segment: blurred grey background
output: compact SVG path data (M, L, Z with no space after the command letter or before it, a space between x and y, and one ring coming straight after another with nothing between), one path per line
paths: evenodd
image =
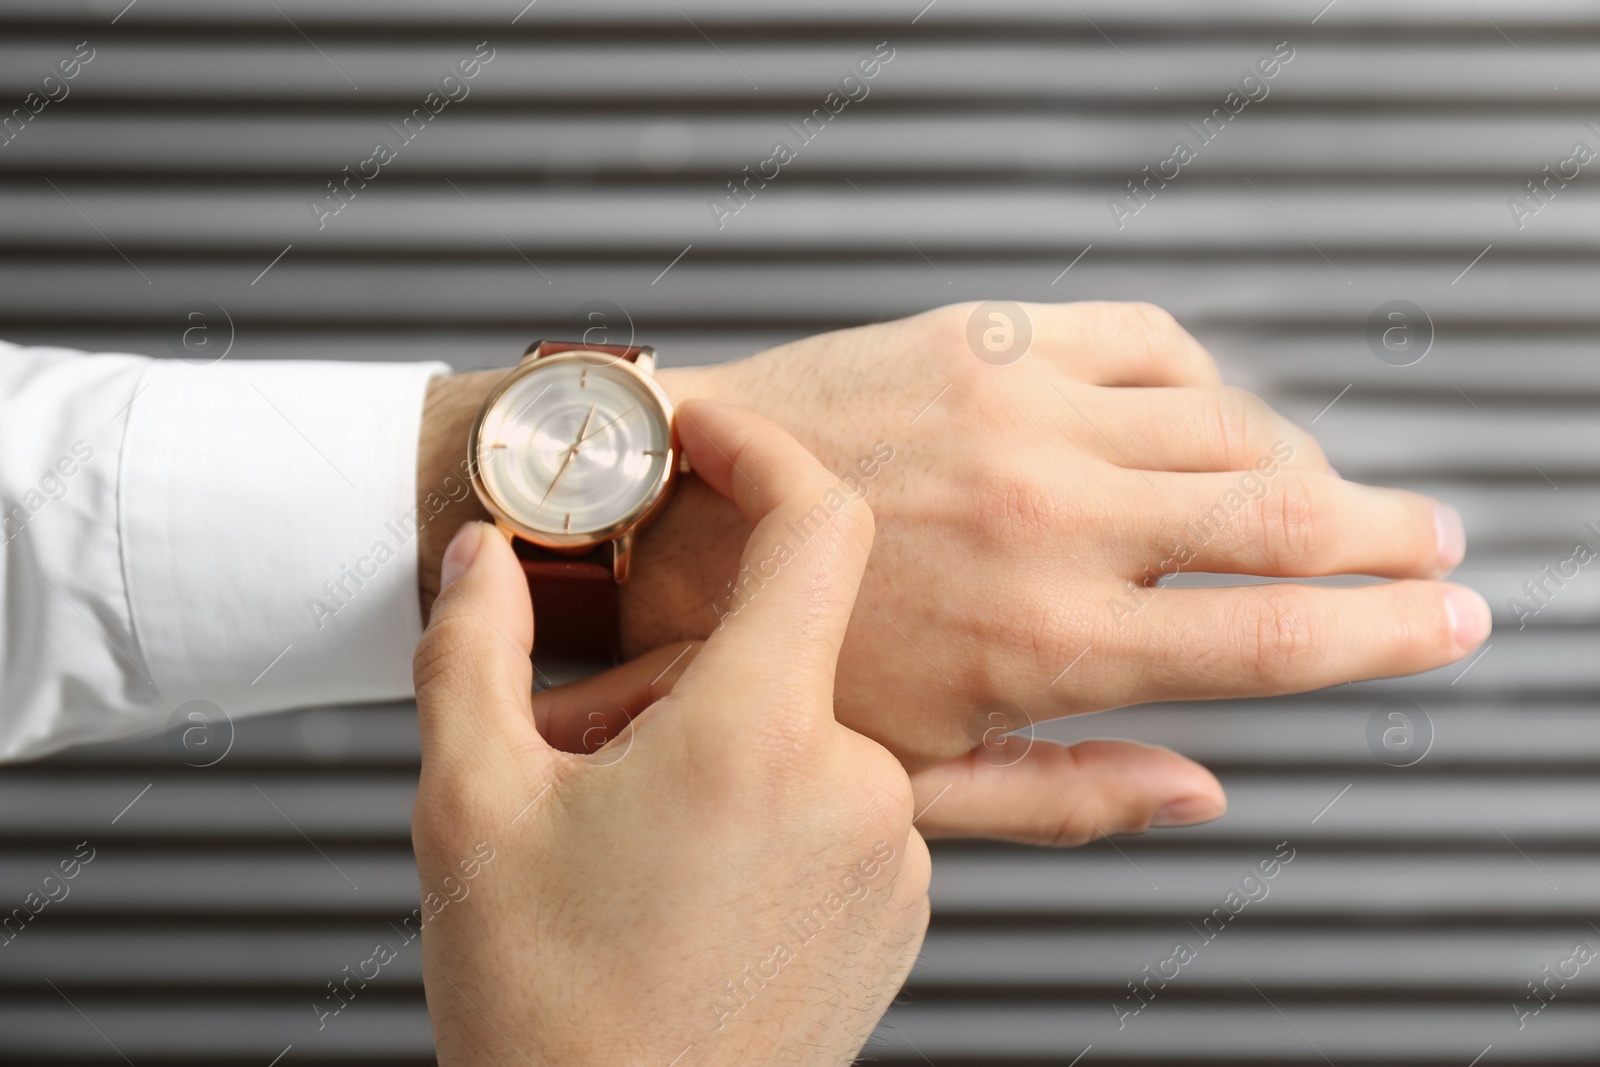
M1595 353L1600 197L1575 145L1600 154L1600 9L1570 0L1382 2L843 0L756 4L717 0L342 2L315 0L8 0L0 9L0 117L86 41L94 56L33 121L0 129L0 337L169 356L182 353L192 302L206 301L206 343L232 343L228 358L448 359L460 369L511 364L531 337L574 335L602 318L682 363L733 358L779 341L962 299L1141 299L1163 304L1215 351L1230 380L1258 390L1319 436L1345 476L1425 490L1461 507L1472 544L1462 575L1494 603L1498 630L1478 659L1426 676L1264 702L1131 709L1045 728L1050 737L1123 736L1163 742L1210 763L1227 784L1233 808L1220 823L1058 853L963 844L938 846L925 958L868 1051L889 1064L1514 1064L1600 1062L1600 963L1575 963L1578 945L1600 947L1600 724L1600 584L1585 568L1521 629L1506 602L1584 539L1600 548L1600 362ZM162 737L0 770L0 909L9 910L81 839L98 850L73 890L0 951L0 1058L11 1063L404 1064L432 1062L414 949L319 1031L313 1004L415 905L407 829L418 754L411 707L325 709L240 722L226 758L212 767ZM708 206L883 41L894 51L869 87L723 228ZM494 53L470 86L320 229L313 201L483 43ZM1283 41L1294 57L1119 228L1108 202L1161 162ZM1283 841L1295 857L1209 941L1200 924ZM1184 940L1199 951L1136 1015L1131 991Z

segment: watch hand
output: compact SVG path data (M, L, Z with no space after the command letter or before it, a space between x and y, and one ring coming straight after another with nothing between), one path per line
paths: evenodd
M541 510L574 457L583 439L583 434L591 421L598 405L591 406L579 431L578 437L571 446L564 450L562 462L546 491L537 508Z
M545 493L538 504L538 509L542 509L555 487L570 464L575 452L573 448L568 448L565 452L562 462Z
M637 405L627 410L615 417L585 436L581 436L578 443L580 444L598 435L633 411L638 410Z
M583 423L571 448L575 452L579 444L583 441L594 414L597 409L598 405L595 403L587 414Z

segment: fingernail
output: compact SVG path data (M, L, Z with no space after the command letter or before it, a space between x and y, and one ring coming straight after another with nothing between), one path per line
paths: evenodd
M1185 798L1170 802L1158 810L1150 821L1150 825L1156 827L1188 826L1213 820L1221 816L1226 809L1213 798L1205 795Z
M1483 597L1473 590L1460 586L1449 586L1445 592L1445 605L1452 633L1458 645L1467 650L1477 647L1488 635L1492 624L1490 609Z
M1461 562L1465 552L1465 537L1464 528L1460 514L1454 507L1443 503L1435 503L1435 523L1438 554L1440 565L1445 572L1452 570Z
M448 587L470 568L478 553L482 538L482 523L474 521L465 524L458 530L447 547L441 563L441 587Z

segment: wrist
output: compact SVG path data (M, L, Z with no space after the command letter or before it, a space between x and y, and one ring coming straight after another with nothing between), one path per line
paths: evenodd
M468 521L493 521L472 490L468 476L467 442L470 428L489 392L504 378L508 371L485 371L435 378L428 387L419 436L417 462L418 584L424 623L439 591L440 567L446 547L457 530Z
M676 407L689 398L722 399L729 390L730 365L710 365L692 367L662 368L655 371L655 379Z

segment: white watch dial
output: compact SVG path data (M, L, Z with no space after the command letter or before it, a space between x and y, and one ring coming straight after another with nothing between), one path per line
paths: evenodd
M537 360L498 397L483 419L478 438L478 459L481 481L505 513L528 528L554 536L603 538L640 516L658 496L672 458L669 416L657 395L631 367L590 354L585 357L555 356Z

